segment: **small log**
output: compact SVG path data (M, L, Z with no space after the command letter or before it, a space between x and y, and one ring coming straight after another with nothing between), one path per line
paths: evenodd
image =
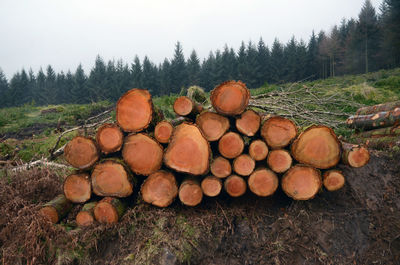
M209 161L211 153L209 142L205 139L197 126L193 124L183 123L176 127L166 150L164 157L164 162L166 166L176 171L193 175L202 175L207 173L209 169ZM145 155L146 159L148 159Z
M91 196L92 191L91 189L91 185L89 177L89 174L85 173L80 173L82 174L72 174L66 177L66 178L63 185L63 189L65 197L70 201L74 203L83 203L89 200Z
M100 223L106 224L110 224L117 223L120 219L124 213L126 209L126 207L119 199L111 197L106 197L99 201L94 208L94 215L96 220Z
M177 115L182 116L196 117L196 115L200 113L203 109L203 107L189 98L185 96L181 96L176 99L174 103L173 108L174 111Z
M99 196L107 196L118 197L120 198L130 196L133 192L134 187L133 182L133 178L128 168L124 164L123 162L116 159L108 159L102 161L95 166L92 173L91 178L92 188L94 193Z
M390 111L396 108L400 108L400 101L395 101L393 102L389 102L371 106L368 106L360 108L356 111L356 115L367 115L385 111Z
M123 144L124 137L122 132L118 125L116 124L111 123L107 123L99 127L96 134L96 141L100 149L104 154L108 154L116 152L120 150Z
M322 185L321 175L320 171L311 166L302 164L297 164L288 170L282 178L282 189L287 195L295 200L308 200L313 198L318 192L321 189Z
M366 130L384 127L396 126L396 125L400 124L400 106L390 111L382 112L366 115L357 115L349 117L346 121L347 125L352 128L356 128L362 130Z
M82 208L80 212L76 215L76 222L78 226L89 226L93 224L95 220L94 213L94 209L97 204L96 200L92 202L86 203Z
M219 195L222 189L222 183L221 179L214 176L208 176L202 180L201 185L202 190L205 196L214 197Z
M342 162L345 164L356 168L361 167L367 164L369 160L370 157L369 152L366 148L359 145L356 145L348 143L342 142Z
M271 195L274 194L278 187L279 183L279 181L277 175L272 171L268 169L262 168L255 170L250 176L248 180L248 184L249 188L252 192L258 196L266 197Z
M255 135L258 131L260 127L261 123L261 119L260 115L256 112L250 109L242 113L240 117L236 119L236 127L238 131L247 136L251 137Z
M226 158L231 159L235 158L241 154L243 152L244 148L244 142L242 137L238 134L234 132L229 132L222 136L218 143L218 149L221 155L225 157Z
M287 146L293 141L297 134L297 128L294 122L286 118L278 116L273 116L264 122L261 128L261 136L271 149L281 149Z
M267 157L269 150L267 144L262 140L255 140L253 141L252 141L249 147L249 154L255 161L259 161L263 160Z
M196 117L196 124L198 125L204 136L208 141L216 141L220 139L226 132L229 128L230 124L228 118L225 117L219 114L207 111L204 111Z
M98 160L100 156L98 148L96 143L93 139L86 137L80 136L76 136L65 146L64 151L64 156L66 160L70 165L74 167L82 170L91 168Z
M213 107L217 112L221 114L230 116L237 115L241 114L247 107L249 102L250 97L250 93L245 84L240 81L237 82L233 81L228 81L221 84L214 88L211 92L210 99Z
M241 155L234 159L233 164L233 171L242 176L249 176L254 170L255 166L255 162L249 155L245 154L241 154Z
M58 195L58 196L49 202L45 204L44 205L40 210L40 214L54 224L58 223L61 219L65 217L72 208L72 203L63 195Z
M231 175L225 180L224 184L224 188L227 193L232 197L238 197L243 195L246 191L247 187L246 182L242 177L235 175Z
M179 188L179 198L182 203L188 206L194 206L198 205L202 201L203 195L202 189L198 181L194 179L190 178L186 178L181 184Z
M345 182L345 179L343 174L342 171L336 170L327 170L323 175L323 184L325 188L329 191L335 191L340 189L344 186Z
M294 158L300 163L307 164L320 169L325 169L333 167L337 165L340 160L341 154L341 145L336 135L332 129L326 126L320 125L313 125L308 128L298 136L291 146L291 153Z
M232 171L232 168L229 160L226 159L221 156L217 157L212 161L212 162L210 166L210 170L213 175L219 178L225 178L230 175L231 175Z
M271 168L274 172L279 173L283 173L287 171L292 165L292 158L289 152L283 149L277 149L271 151L268 156L267 163L270 169Z
M150 204L154 205L158 207L167 207L173 202L176 197L178 193L178 186L174 175L170 172L162 170L160 170L150 175L148 178L146 178L141 187L141 194L144 201Z
M164 144L168 143L173 132L174 128L171 123L165 120L164 120L156 124L154 131L154 136L157 141Z
M161 145L156 141L152 138L146 134L142 133L128 135L125 139L125 142L122 151L122 156L124 160L130 168L135 174L147 176L157 171L161 168L163 155L163 149Z
M400 126L396 126L392 127L380 128L376 129L367 131L363 131L356 134L355 137L360 138L376 138L388 136L395 136L399 137L400 135Z

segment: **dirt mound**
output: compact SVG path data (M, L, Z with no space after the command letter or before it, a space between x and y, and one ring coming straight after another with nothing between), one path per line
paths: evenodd
M40 204L51 199L60 192L62 177L47 170L32 170L23 174L0 178L0 259L6 264L53 264L240 264L399 264L400 257L400 156L391 156L381 153L373 153L369 164L359 170L340 165L347 179L346 187L336 192L324 192L311 201L300 202L289 200L280 189L272 198L259 198L248 193L242 198L221 197L217 199L206 199L199 207L187 208L176 202L169 208L159 209L141 202L140 198L130 198L130 204L135 206L126 213L119 224L76 229L74 218L80 207L75 208L60 225L52 225L35 215Z

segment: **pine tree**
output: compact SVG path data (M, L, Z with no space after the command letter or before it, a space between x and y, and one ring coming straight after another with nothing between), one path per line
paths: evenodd
M57 92L58 87L57 89L56 85L56 76L55 72L51 66L49 64L46 70L46 80L44 89L44 93L43 97L45 98L45 104L47 105L52 104L56 104L58 90Z
M159 84L158 71L156 66L151 62L147 56L146 55L143 61L143 88L147 89L154 95L159 95L160 91L159 90Z
M134 59L134 63L132 64L131 65L132 84L130 85L134 88L143 88L142 81L142 73L143 75L141 63L139 57L136 55Z
M106 85L115 85L113 84L107 83L106 66L104 60L98 55L97 55L94 66L91 70L87 82L87 86L89 93L88 97L89 97L91 101L97 101L112 98L112 92L115 87Z
M200 61L195 50L193 50L187 62L188 82L188 84L189 86L194 85L198 85L199 83L200 65Z
M276 83L282 81L282 76L283 78L282 71L284 66L283 51L283 47L281 43L280 43L278 39L275 39L272 46L271 53L271 59L270 57L271 65L270 69L271 76L271 80Z
M260 39L257 46L257 62L259 69L258 75L257 76L257 80L260 82L257 84L262 85L266 83L266 82L270 82L270 53L269 49L265 44L262 38L260 38Z
M182 87L185 87L187 84L187 72L185 60L182 47L179 41L178 41L175 47L174 57L171 61L171 65L172 85L172 92L175 93L179 93Z
M168 95L171 91L172 86L171 71L171 66L169 60L166 58L165 58L163 63L160 68L160 95Z
M6 77L4 73L0 67L0 106L8 106L7 97L7 95L9 88L8 82Z
M307 52L307 65L306 69L307 73L307 76L312 77L312 79L315 79L319 77L318 68L318 60L317 62L318 56L318 47L317 38L314 32L312 30L312 34L308 43Z
M208 58L203 61L200 74L200 86L206 89L206 91L210 91L216 84L214 76L215 72L215 60L216 62L213 52L210 52Z
M400 67L400 5L400 1L396 0L384 0L381 7L381 21L382 25L381 26L383 37L383 44L382 42L383 50L383 54L385 62L380 64L384 67Z
M246 83L247 83L247 73L248 69L246 51L246 47L244 42L242 41L238 51L237 54L237 61L238 79L239 79Z
M87 78L81 64L79 64L75 72L74 77L74 83L71 89L70 93L72 97L72 102L80 104L91 102L90 101L88 88L87 90Z

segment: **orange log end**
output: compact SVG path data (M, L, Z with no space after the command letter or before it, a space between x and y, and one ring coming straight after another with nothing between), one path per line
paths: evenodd
M236 127L238 131L247 136L253 136L256 134L260 127L261 119L260 115L256 112L252 110L248 110L244 112L243 112L240 117L236 119Z
M218 146L219 151L221 155L229 159L235 158L240 155L243 151L244 147L244 142L242 138L239 134L232 132L228 132L224 136L223 135L219 141Z
M201 185L202 190L205 195L210 197L214 197L220 194L222 187L222 181L218 178L214 176L208 176L202 180Z
M225 115L237 115L242 113L246 108L248 104L250 96L250 93L245 84L239 81L238 82L232 81L227 81L217 86L211 93L210 97L213 108L219 113Z
M308 200L313 198L321 188L322 184L321 176L319 171L313 167L306 165L298 164L289 169L283 177L282 180L282 190L290 197L296 200Z
M94 222L94 218L92 214L86 211L82 211L78 213L76 217L76 222L78 226L89 226L93 224Z
M108 123L101 125L97 131L96 138L97 143L100 149L103 153L107 154L119 151L121 149L123 142L123 134L118 125L109 123Z
M248 180L249 189L256 195L265 197L274 194L278 187L279 182L278 179L277 175L272 171L268 169L262 168L263 169L258 169L253 172L250 176Z
M345 182L345 180L344 176L341 171L337 170L328 170L330 171L326 171L323 175L323 183L325 188L329 191L335 191L340 189L344 186Z
M267 144L262 140L255 140L253 141L252 141L249 147L249 154L255 161L259 161L263 160L267 157L269 150Z
M282 148L286 146L296 137L297 133L297 128L293 121L279 116L274 116L265 121L261 129L261 135L268 145L270 147L273 149L278 149Z
M216 141L220 139L225 133L229 128L230 124L229 125L229 120L225 117L216 113L206 111L198 115L196 119L196 124L198 125L204 136L208 141Z
M111 204L112 198L110 197L105 197L99 202L97 204L94 209L94 214L95 218L99 223L108 224L117 223L119 219L118 213L115 207Z
M89 200L91 196L91 186L90 182L89 175L85 173L81 174L74 174L67 176L67 177L64 182L63 188L65 197L70 201L74 203L81 203L85 202Z
M43 216L48 220L54 224L58 223L59 219L59 217L56 209L52 206L46 206L42 208L41 208L39 212Z
M292 163L292 158L289 152L285 150L281 149L276 149L278 150L273 150L269 153L267 161L268 166L275 172L278 173L282 173L286 171L291 167Z
M232 170L231 166L230 161L220 156L220 157L215 158L211 164L210 168L213 175L219 178L225 178L230 175L231 175Z
M162 170L160 170L150 175L144 182L141 188L142 199L146 202L159 207L166 207L170 205L176 197L178 193L178 188L175 177L172 173Z
M72 166L79 169L88 169L96 163L99 158L99 154L96 143L90 138L79 136L75 136L65 147L64 152L64 156L67 162Z
M172 134L174 129L172 125L172 124L167 121L160 121L156 126L154 130L154 135L157 141L161 143L168 143Z
M349 165L356 168L361 167L365 165L369 162L370 155L368 150L364 147L356 147L349 151L347 161Z
M231 175L225 180L224 184L224 188L228 194L232 197L237 197L241 196L245 193L247 188L245 180L243 178L236 175Z
M190 114L193 110L195 106L192 100L185 96L181 96L177 98L174 103L173 108L176 114L180 116L186 116Z
M249 155L245 154L242 154L236 158L233 162L233 168L236 173L242 176L249 176L254 170L255 166L255 162Z
M190 179L182 182L179 189L179 198L183 204L187 205L188 206L194 206L198 205L202 201L203 193L200 185L195 181Z

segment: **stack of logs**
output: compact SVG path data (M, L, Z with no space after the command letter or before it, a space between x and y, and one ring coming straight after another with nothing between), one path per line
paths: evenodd
M341 171L334 169L340 160L353 167L361 167L369 161L369 152L362 147L340 142L331 128L323 125L314 125L305 129L301 133L293 121L284 117L266 115L247 108L250 96L250 92L242 82L228 81L217 86L211 93L212 110L207 110L186 96L177 97L173 107L179 117L171 122L163 119L162 115L153 105L151 95L147 90L133 89L124 94L119 100L116 106L116 124L103 124L98 130L95 140L88 137L76 136L65 147L64 156L67 162L79 171L66 177L63 187L64 193L44 206L40 211L55 223L65 216L74 203L85 204L76 217L77 224L83 226L92 224L96 220L101 223L113 223L118 222L126 206L123 199L133 194L137 189L135 185L137 179L144 180L140 188L141 197L144 202L160 207L168 207L177 196L184 205L193 206L200 204L204 195L214 197L223 192L233 197L239 197L246 193L247 189L258 196L271 196L277 190L280 182L283 191L294 200L311 200L324 186L329 192L342 188L346 180ZM99 201L90 201L94 197L104 197Z

